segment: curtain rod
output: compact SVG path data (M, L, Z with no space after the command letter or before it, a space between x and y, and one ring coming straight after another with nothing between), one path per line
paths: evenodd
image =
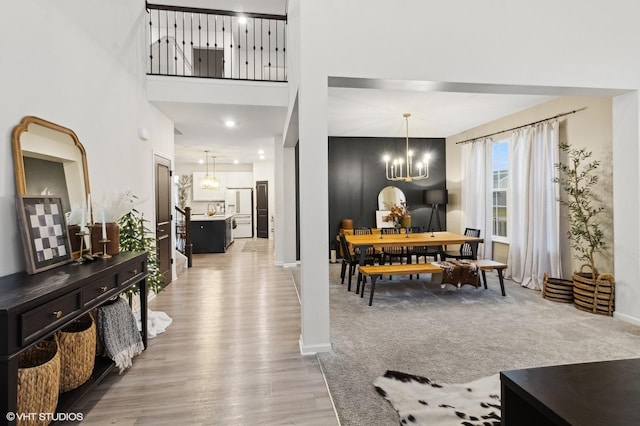
M555 119L578 112L588 109L586 106L581 108L571 111L558 114L552 117L547 118L519 126L504 130L498 131L493 133L478 137L461 141L455 143L457 144L463 144L476 141L482 139L499 134L519 129L534 125Z

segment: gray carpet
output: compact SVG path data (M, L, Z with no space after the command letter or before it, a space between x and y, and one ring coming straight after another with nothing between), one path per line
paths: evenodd
M372 383L388 369L428 377L450 383L464 383L505 370L540 366L636 357L640 356L640 328L611 318L579 311L570 304L555 303L542 298L540 292L526 289L510 281L505 282L507 296L502 298L496 274L488 273L489 290L467 286L457 289L452 286L441 289L440 285L406 280L379 281L372 307L367 306L369 286L363 298L347 292L346 285L340 285L340 264L330 265L331 333L332 351L318 355L340 418L342 425L397 425L400 419L389 403L376 393Z

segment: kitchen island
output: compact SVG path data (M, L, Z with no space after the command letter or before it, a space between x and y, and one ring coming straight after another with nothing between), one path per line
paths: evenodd
M234 214L221 214L212 216L202 215L203 216L196 215L191 218L191 236L193 247L193 253L224 253L229 246L233 241L233 226Z

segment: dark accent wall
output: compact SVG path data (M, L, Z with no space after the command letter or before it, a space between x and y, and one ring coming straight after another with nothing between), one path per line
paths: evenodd
M395 186L401 189L405 194L414 226L427 226L432 208L423 204L423 190L434 188L446 188L445 154L445 138L410 138L410 148L417 153L429 152L431 156L429 179L410 182L393 182L386 180L382 158L386 152L396 156L405 152L405 138L330 137L328 150L329 230L329 240L332 244L339 231L342 220L346 218L352 219L355 227L375 227L378 194L385 186ZM441 224L446 230L446 206L439 206Z

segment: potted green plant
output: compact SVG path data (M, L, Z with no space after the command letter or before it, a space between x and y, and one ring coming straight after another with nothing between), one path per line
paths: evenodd
M147 280L148 289L157 293L162 290L162 277L155 243L155 239L152 232L146 226L147 221L141 213L133 207L134 201L138 197L127 192L126 196L130 197L130 210L119 218L118 222L120 230L119 235L120 250L125 251L148 251L147 268L148 275Z
M572 275L573 281L574 304L579 309L596 313L612 315L613 311L614 291L614 277L610 274L600 274L595 263L595 255L602 252L606 247L600 219L604 210L594 189L599 181L598 168L602 162L592 159L592 152L584 148L576 149L565 143L560 143L559 148L566 156L566 162L560 162L555 165L559 173L554 182L558 183L566 196L558 201L567 208L567 218L569 222L569 229L567 233L577 260L585 262L581 269ZM584 268L590 269L585 273Z

